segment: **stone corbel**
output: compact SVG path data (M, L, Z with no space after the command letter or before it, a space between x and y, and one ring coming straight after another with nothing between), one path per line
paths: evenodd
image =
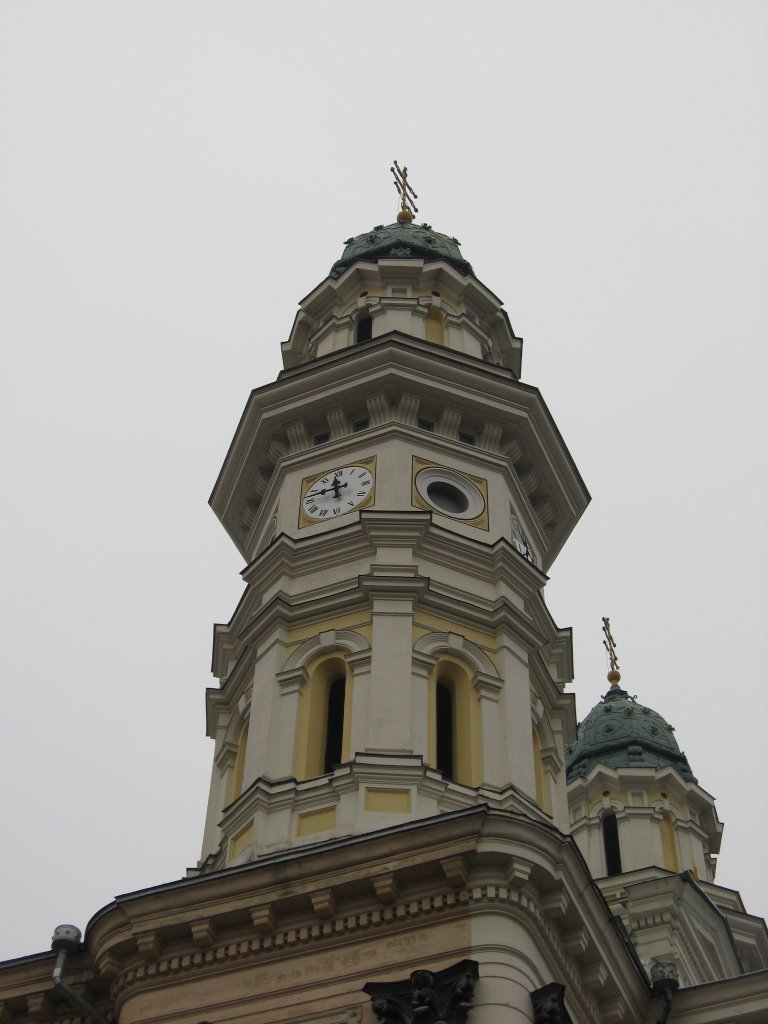
M396 902L398 894L398 887L394 872L389 872L382 875L376 876L371 879L372 884L377 897L382 904L389 905Z
M418 397L407 393L403 393L398 404L398 420L406 425L412 426L416 426L418 413L421 401Z
M350 433L350 427L348 418L341 408L335 407L326 413L326 417L330 432L331 441L345 436Z
M570 957L582 957L587 950L589 943L585 928L578 926L563 932L561 937L564 949Z
M618 996L600 1003L599 1007L602 1019L605 1024L620 1024L625 1019L626 1013L626 1005L624 1000Z
M329 918L333 917L336 911L336 901L334 893L330 887L310 894L310 898L314 912L322 918Z
M190 931L194 945L200 948L206 948L212 945L216 936L216 929L211 919L202 920L190 923Z
M440 860L440 864L447 881L456 888L462 888L466 885L468 878L468 869L464 857L457 855L456 856L444 858Z
M544 915L547 919L556 921L562 919L570 906L571 902L564 888L560 887L547 892L541 897L540 902L541 909Z
M38 1020L46 1020L52 1018L53 1008L51 1000L46 992L35 993L27 994L26 999L27 1013L34 1018Z
M585 988L590 991L598 992L603 990L609 977L607 968L605 964L602 960L598 960L582 971L581 976L582 982Z
M136 935L135 938L139 955L146 960L158 959L162 948L162 944L159 935L156 931L147 931Z
M533 866L533 864L518 857L511 856L508 861L506 875L508 884L514 887L519 886L528 882Z
M489 452L496 453L500 452L500 444L502 433L502 429L500 425L494 422L486 422L483 426L480 438L480 447Z
M386 422L389 418L390 407L388 397L383 393L378 393L370 396L366 400L366 406L368 411L371 427L379 426Z
M122 965L117 956L110 952L104 952L96 957L95 964L96 970L99 976L108 982L117 977Z
M461 420L461 414L456 410L446 406L444 409L437 425L437 431L440 435L454 440L458 439L458 433Z
M252 924L255 931L264 934L268 933L274 930L275 924L275 916L271 905L266 904L260 906L251 908L250 912Z
M306 450L310 447L310 438L303 420L298 420L287 426L286 431L289 443L290 454L297 453Z

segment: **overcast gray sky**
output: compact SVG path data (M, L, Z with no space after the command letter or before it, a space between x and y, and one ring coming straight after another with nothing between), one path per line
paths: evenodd
M41 950L62 920L83 926L114 894L178 878L199 856L212 750L204 734L204 689L209 683L211 623L228 620L241 591L239 557L206 502L250 389L274 379L298 300L323 279L348 236L395 218L391 159L408 164L423 219L457 238L482 281L503 298L517 333L525 337L523 379L541 388L594 499L553 568L546 595L558 625L574 627L577 707L582 718L607 688L599 617L611 615L626 689L666 716L726 825L717 881L740 890L752 914L768 913L765 671L760 657L766 622L766 272L768 268L768 4L741 0L644 2L306 3L3 0L0 6L0 276L2 532L0 588L4 697L1 733L0 958Z

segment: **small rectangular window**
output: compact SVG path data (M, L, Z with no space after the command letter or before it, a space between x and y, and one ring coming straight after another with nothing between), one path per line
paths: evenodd
M434 432L434 422L424 418L420 417L417 420L417 424L420 429L431 432Z
M330 432L325 432L313 436L313 446L321 445L328 442L330 438Z
M476 439L475 435L459 431L458 438L460 442L468 445L475 446L476 444Z
M368 429L369 425L369 418L364 418L354 421L352 424L352 432L359 432Z

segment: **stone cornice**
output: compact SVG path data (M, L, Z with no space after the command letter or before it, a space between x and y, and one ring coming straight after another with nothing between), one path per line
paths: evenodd
M398 420L399 398L403 391L415 392L422 398L444 406L447 391L457 412L470 411L472 417L502 425L502 435L491 434L493 453L473 448L473 459L499 459L495 452L514 448L518 455L515 465L520 472L536 466L536 488L526 497L515 476L514 490L540 521L540 541L549 565L589 501L589 495L538 390L517 382L509 370L394 332L372 342L318 359L281 375L278 381L252 393L211 496L211 504L244 556L249 532L261 522L252 513L267 495L262 487L251 487L255 469L270 479L269 487L279 486L278 462L301 457L299 453L289 456L288 426L300 417L324 417L330 401L332 405L363 403L370 392L390 391L388 422L402 430L413 430ZM337 458L351 442L359 446L359 435L351 434L330 442L325 451ZM379 436L372 430L371 441Z
M548 960L564 975L586 1021L601 1022L598 994L590 984L597 962L607 963L608 975L601 1001L622 1000L626 1021L640 1024L648 1005L648 988L638 962L619 938L611 914L592 882L574 843L551 826L516 815L477 809L369 834L363 839L346 839L310 846L209 876L122 897L98 914L87 928L86 941L94 960L112 977L116 1010L127 992L201 972L225 972L256 957L290 957L314 943L353 944L368 929L397 928L399 935L424 926L426 917L478 913L510 914L522 922ZM361 880L369 884L369 899L361 902Z

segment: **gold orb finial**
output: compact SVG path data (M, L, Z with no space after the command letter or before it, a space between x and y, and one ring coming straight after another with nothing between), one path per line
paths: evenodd
M395 178L394 183L399 196L401 205L397 217L398 223L411 223L418 210L413 200L419 198L407 181L408 171L407 167L400 168L396 160L390 170Z
M616 650L616 644L611 632L610 625L610 621L608 617L602 617L604 638L603 643L609 658L610 668L607 678L612 687L618 687L621 677L619 671L619 665Z

